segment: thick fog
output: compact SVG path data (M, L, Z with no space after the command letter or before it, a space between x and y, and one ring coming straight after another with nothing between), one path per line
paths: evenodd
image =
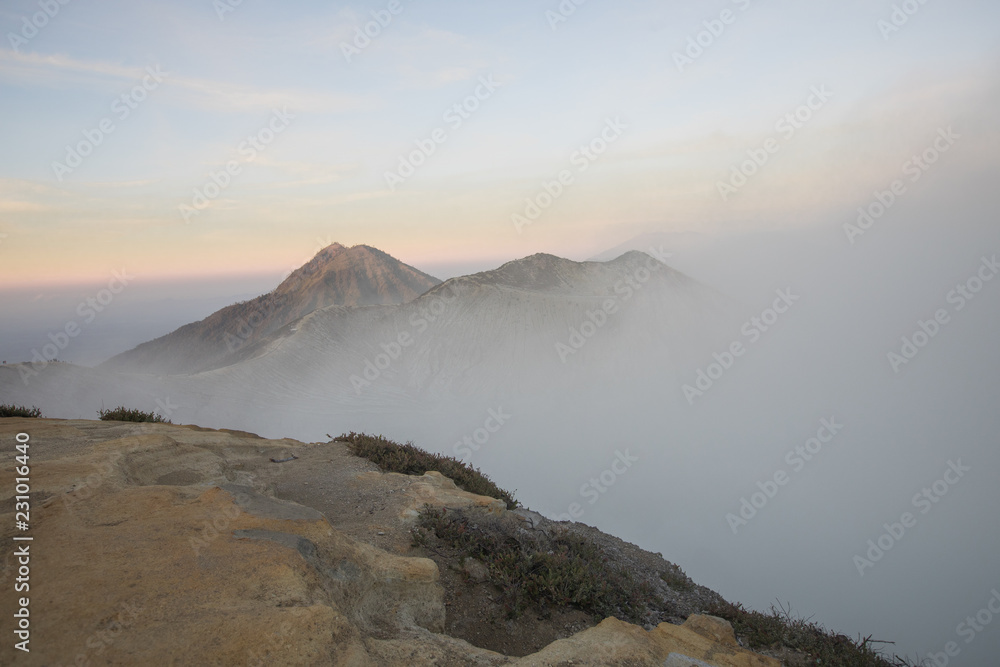
M670 263L740 299L748 321L772 305L776 290L790 290L799 300L690 405L679 386L669 381L625 388L617 397L596 389L591 402L583 392L545 402L499 401L512 417L471 459L534 508L554 517L579 502L585 513L579 518L675 560L696 580L757 609L778 602L845 634L898 642L889 648L913 659L941 654L954 641L952 664L993 665L1000 645L1000 622L989 623L998 607L1000 528L993 514L1000 503L997 398L1000 394L1000 282L994 278L1000 245L994 173L982 173L917 194L851 246L838 219L802 232L731 236L714 241L681 240ZM448 447L483 426L490 404L465 416L416 431L401 423L391 435ZM621 471L615 452L627 452L639 461L598 493L584 487L607 470ZM707 370L714 357L693 358L680 380L697 388L697 369ZM726 342L751 340L735 326ZM743 499L761 506L746 509Z

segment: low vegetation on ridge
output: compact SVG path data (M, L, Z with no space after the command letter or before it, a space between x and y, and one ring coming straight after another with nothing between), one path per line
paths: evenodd
M724 619L731 623L737 635L745 639L753 650L784 648L808 655L812 662L802 664L842 667L916 667L913 663L895 656L887 657L875 644L889 643L874 640L870 637L854 640L847 636L832 632L813 622L792 616L790 604L788 609L772 606L769 613L747 610L742 605L725 602L709 608L708 613Z
M36 407L29 408L22 406L16 406L12 404L0 404L0 418L9 417L38 418L42 416L40 409Z
M434 550L438 546L451 550L451 557L476 559L487 566L490 580L499 590L499 601L509 618L516 618L532 605L543 610L547 608L574 607L599 618L612 616L634 623L643 623L654 592L645 582L637 581L624 568L615 565L597 545L579 535L565 534L551 536L540 533L528 535L512 522L488 513L473 513L425 508L421 513L413 535L414 545Z
M429 453L417 447L411 442L400 444L383 437L352 432L335 439L347 443L355 455L368 459L387 472L395 472L404 474L421 475L429 471L436 471L449 478L459 487L468 492L503 500L509 510L519 506L512 493L500 488L478 469L456 458Z
M147 422L172 424L172 422L153 412L144 412L137 409L129 409L122 406L112 409L103 409L99 410L100 420L105 421Z

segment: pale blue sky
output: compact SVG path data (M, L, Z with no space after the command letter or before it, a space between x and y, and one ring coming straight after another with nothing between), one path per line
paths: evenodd
M126 255L139 256L150 275L203 274L285 266L310 254L319 238L376 245L414 264L460 256L505 259L543 250L580 258L648 230L682 231L812 224L851 211L895 173L907 152L922 149L940 125L979 123L982 134L953 160L969 170L998 155L992 119L1000 61L1000 11L994 2L981 1L928 2L886 41L876 24L891 15L893 2L750 2L652 3L589 0L553 30L545 11L557 11L559 2L456 3L401 0L402 11L348 64L340 45L389 2L243 2L220 20L212 1L68 3L33 37L13 51L9 34L22 32L23 17L40 12L37 1L2 4L0 60L0 234L9 254L0 270L3 281L93 279ZM736 197L721 202L715 183L773 132L774 121L803 103L815 85L826 85L835 95ZM517 233L510 219L570 162L570 155L615 116L625 120L629 129L532 226ZM177 209L233 158L245 137L265 126L274 108L288 107L295 120L206 208L185 224ZM437 127L447 128L448 140L394 193L383 175ZM736 17L694 63L679 72L671 55L727 8ZM116 129L60 183L52 165L106 117ZM474 91L481 76L502 84L461 127L449 129L442 114ZM118 120L111 104L142 80L148 66L168 73L127 118Z

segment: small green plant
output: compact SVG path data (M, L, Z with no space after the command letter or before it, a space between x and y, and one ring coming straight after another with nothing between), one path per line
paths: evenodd
M12 404L0 404L0 418L7 417L37 418L42 416L40 409L36 407L29 408L22 406L16 406Z
M336 439L347 443L355 455L368 459L386 471L414 475L422 475L429 471L437 471L454 481L460 488L471 493L496 498L504 501L510 510L520 506L511 493L500 488L481 471L455 458L429 453L417 447L411 442L399 444L380 436L373 436L351 432Z
M771 606L770 613L747 610L738 603L723 602L714 605L708 610L710 614L726 619L732 624L737 635L746 638L752 649L762 649L786 647L805 654L814 660L813 664L829 667L910 667L912 663L896 656L887 656L873 645L888 643L874 640L870 636L854 640L844 635L833 633L807 619L796 618L791 615L791 605L787 608Z
M436 543L456 551L460 558L473 557L487 565L491 582L500 590L500 604L510 618L515 618L532 605L543 609L573 607L600 618L611 616L634 623L642 622L653 599L653 589L643 582L637 582L625 569L613 566L600 547L583 537L567 533L554 536L525 534L514 521L488 513L441 510L425 507L413 532L414 544L433 550Z
M99 410L100 420L107 421L143 422L164 423L173 423L169 420L166 420L160 415L153 412L145 412L134 409L128 409L123 406L113 409L103 409Z

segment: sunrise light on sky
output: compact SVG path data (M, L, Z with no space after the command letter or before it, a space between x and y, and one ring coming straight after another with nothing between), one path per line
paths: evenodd
M498 262L542 251L582 259L648 230L717 232L841 223L901 173L902 163L931 145L943 127L978 137L951 150L944 182L998 160L996 131L985 127L996 113L1000 6L984 0L916 3L899 15L890 1L801 2L728 0L703 3L563 2L446 3L433 1L268 3L259 1L76 2L6 2L0 10L4 38L0 50L0 282L5 286L97 280L125 266L147 279L288 270L309 258L323 241L374 245L415 266L430 265L458 257ZM767 147L766 162L741 186L723 197L719 182L731 182L732 169ZM515 215L528 216L534 203L540 213L527 225L517 225Z

